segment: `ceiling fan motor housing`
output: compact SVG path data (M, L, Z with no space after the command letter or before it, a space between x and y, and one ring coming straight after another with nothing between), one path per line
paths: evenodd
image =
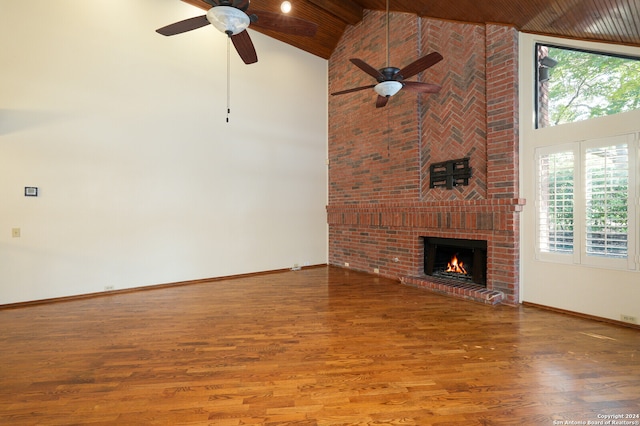
M385 78L383 79L378 78L379 83L380 82L393 80L400 81L404 78L399 74L400 69L395 67L386 67L379 70L382 75Z

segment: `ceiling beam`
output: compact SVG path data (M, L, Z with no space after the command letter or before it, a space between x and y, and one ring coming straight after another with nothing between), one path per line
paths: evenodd
M354 25L361 21L363 17L363 8L351 0L342 0L338 1L326 0L309 0L307 1L323 9L348 24Z

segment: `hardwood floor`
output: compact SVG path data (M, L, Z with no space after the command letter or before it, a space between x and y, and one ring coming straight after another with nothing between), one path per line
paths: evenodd
M329 267L323 267L198 284L128 293L0 311L0 424L21 425L80 424L155 425L201 424L226 425L256 424L269 425L546 425L604 421L607 415L638 415L640 411L640 331L528 307L488 306L438 295L375 276ZM640 424L638 417L624 420Z

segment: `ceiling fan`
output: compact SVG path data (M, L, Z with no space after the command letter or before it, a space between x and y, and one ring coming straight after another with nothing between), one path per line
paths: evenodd
M439 52L433 52L420 58L401 69L389 66L389 0L387 0L386 7L386 27L387 49L387 66L380 69L376 69L362 60L355 58L350 59L351 62L363 71L376 79L377 83L370 85L354 88L332 93L332 95L340 95L373 88L378 95L376 102L376 108L380 108L386 106L389 98L397 93L403 88L410 91L418 93L438 93L442 87L439 85L415 81L407 81L405 80L427 69L441 61L443 57Z
M224 33L230 38L237 52L245 64L251 64L257 62L258 58L252 41L246 29L251 25L255 27L289 34L313 37L317 30L317 24L302 19L266 11L249 10L250 0L201 0L212 6L205 15L194 17L171 24L156 30L159 34L170 36L190 31L212 24L215 28Z

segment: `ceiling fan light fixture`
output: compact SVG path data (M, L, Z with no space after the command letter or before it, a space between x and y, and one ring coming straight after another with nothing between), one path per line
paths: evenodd
M224 33L230 35L235 35L245 30L250 24L250 19L246 13L234 7L228 6L217 6L208 10L207 15L206 14L208 20L215 28Z
M403 86L402 82L396 81L384 81L377 84L374 89L378 95L385 97L390 97L396 94Z

